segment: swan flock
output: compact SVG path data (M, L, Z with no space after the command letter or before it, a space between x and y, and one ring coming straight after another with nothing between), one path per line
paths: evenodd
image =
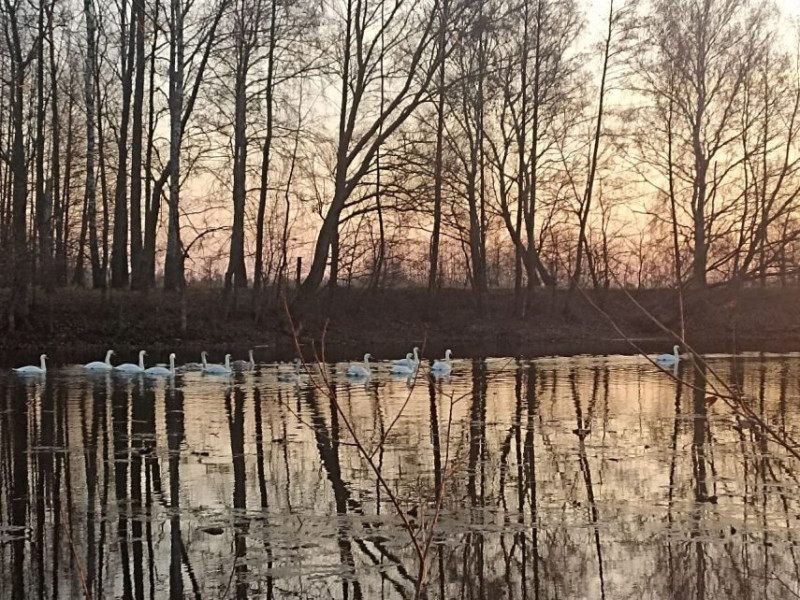
M103 360L92 361L81 366L88 372L113 372L123 374L140 374L152 377L170 377L179 372L197 371L209 375L231 375L235 372L248 371L255 371L257 364L251 349L248 353L248 360L231 360L231 354L225 354L223 364L208 363L206 351L201 352L201 362L191 362L175 367L176 353L169 354L169 366L159 364L149 367L145 367L146 350L141 350L138 354L138 363L112 364L112 357L116 354L114 350L108 349ZM421 361L417 346L403 358L392 361L389 368L391 374L412 378L418 373ZM350 380L369 380L373 374L372 354L366 352L361 363L351 363L347 368L345 374ZM436 378L449 377L453 370L452 351L447 348L444 358L433 360L429 370L430 375ZM295 358L292 371L280 371L277 376L278 381L288 383L299 383L305 379L307 371L303 373L303 360ZM11 369L19 375L44 376L47 371L47 354L42 354L38 365L28 365ZM682 359L679 346L674 344L672 353L661 354L652 359L659 367L676 367Z
M248 360L231 360L231 354L225 354L223 364L209 363L207 351L201 351L201 362L192 362L176 367L176 353L169 354L169 366L161 364L145 367L146 350L138 351L138 363L124 363L113 365L112 358L117 353L109 348L103 360L97 360L81 365L86 373L112 373L153 377L173 377L179 372L199 371L203 374L229 376L238 371L255 371L257 364L251 349L248 353ZM404 358L392 361L390 365L390 374L411 378L418 373L421 361L418 347L414 347ZM346 376L351 379L369 380L373 374L370 353L363 355L363 362L350 364L346 370ZM433 360L429 373L436 378L449 376L452 371L451 350L447 348L444 359ZM291 383L301 383L307 374L303 372L303 360L295 358L293 371L278 373L277 379L282 382ZM14 368L14 372L20 375L33 375L44 376L47 371L47 355L41 354L39 365L30 365Z

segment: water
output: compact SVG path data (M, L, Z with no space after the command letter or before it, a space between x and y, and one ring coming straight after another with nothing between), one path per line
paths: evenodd
M275 365L228 379L191 373L155 382L138 377L88 376L78 368L51 370L44 381L0 374L0 598L413 598L418 590L429 598L581 598L796 598L800 590L800 463L778 439L800 439L800 357L709 358L710 368L745 391L757 419L740 418L721 400L712 403L703 374L685 363L678 372L682 385L641 358L590 357L568 359L456 361L450 379L409 383L390 377L387 365L367 385L346 381L343 364L327 366L339 407L315 386L278 383ZM391 498L395 499L423 550L429 537L424 584L419 587L420 559ZM351 427L369 458L355 445Z

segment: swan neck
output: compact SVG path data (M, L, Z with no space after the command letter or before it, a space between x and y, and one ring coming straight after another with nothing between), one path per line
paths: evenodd
M45 355L42 355L40 358L40 363L41 369L43 372L46 371L46 359Z

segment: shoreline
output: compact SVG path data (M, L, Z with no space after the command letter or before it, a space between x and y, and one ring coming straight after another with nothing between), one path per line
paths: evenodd
M356 359L370 351L377 360L401 357L415 345L424 347L425 358L438 357L449 347L457 357L518 356L527 358L589 354L636 354L635 350L580 293L569 297L567 290L541 290L526 318L515 317L512 291L491 292L485 316L476 315L472 294L466 290L442 290L432 311L425 291L404 289L383 291L341 290L333 300L325 293L291 308L293 322L306 359L313 359L313 347L321 353L321 338L325 331L325 358L330 361ZM225 297L220 290L189 288L186 293L186 308L183 316L177 296L162 293L112 292L105 299L96 291L72 289L58 290L51 298L39 291L28 319L16 332L0 332L0 365L6 366L47 353L56 364L95 359L108 348L115 348L120 360L133 357L140 347L147 349L151 360L162 360L174 350L186 361L205 348L214 355L230 351L237 359L253 348L259 362L290 361L296 354L291 325L283 304L270 297L239 292L238 298ZM716 289L687 294L685 305L687 342L701 353L764 352L781 353L800 351L800 290L794 288ZM635 306L622 290L588 292L618 326L646 352L664 352L676 342ZM631 294L670 329L679 329L674 290L643 290ZM187 327L181 330L182 316Z

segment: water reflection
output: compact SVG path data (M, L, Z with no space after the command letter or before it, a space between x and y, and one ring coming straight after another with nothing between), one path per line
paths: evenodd
M760 423L788 440L798 437L799 358L732 359L719 357L709 367L745 391L752 418L735 414L708 391L708 369L681 363L677 374L683 385L642 360L621 358L457 362L449 380L418 378L412 387L386 372L366 383L346 381L341 365L326 366L334 394L324 394L308 382L279 384L274 368L214 379L193 372L162 381L54 370L44 379L32 381L0 375L0 597L17 598L414 598L621 598L796 598L800 590L800 500L797 461ZM428 556L422 566L402 522L410 522ZM386 487L403 511L401 520ZM354 431L367 454L358 453Z

